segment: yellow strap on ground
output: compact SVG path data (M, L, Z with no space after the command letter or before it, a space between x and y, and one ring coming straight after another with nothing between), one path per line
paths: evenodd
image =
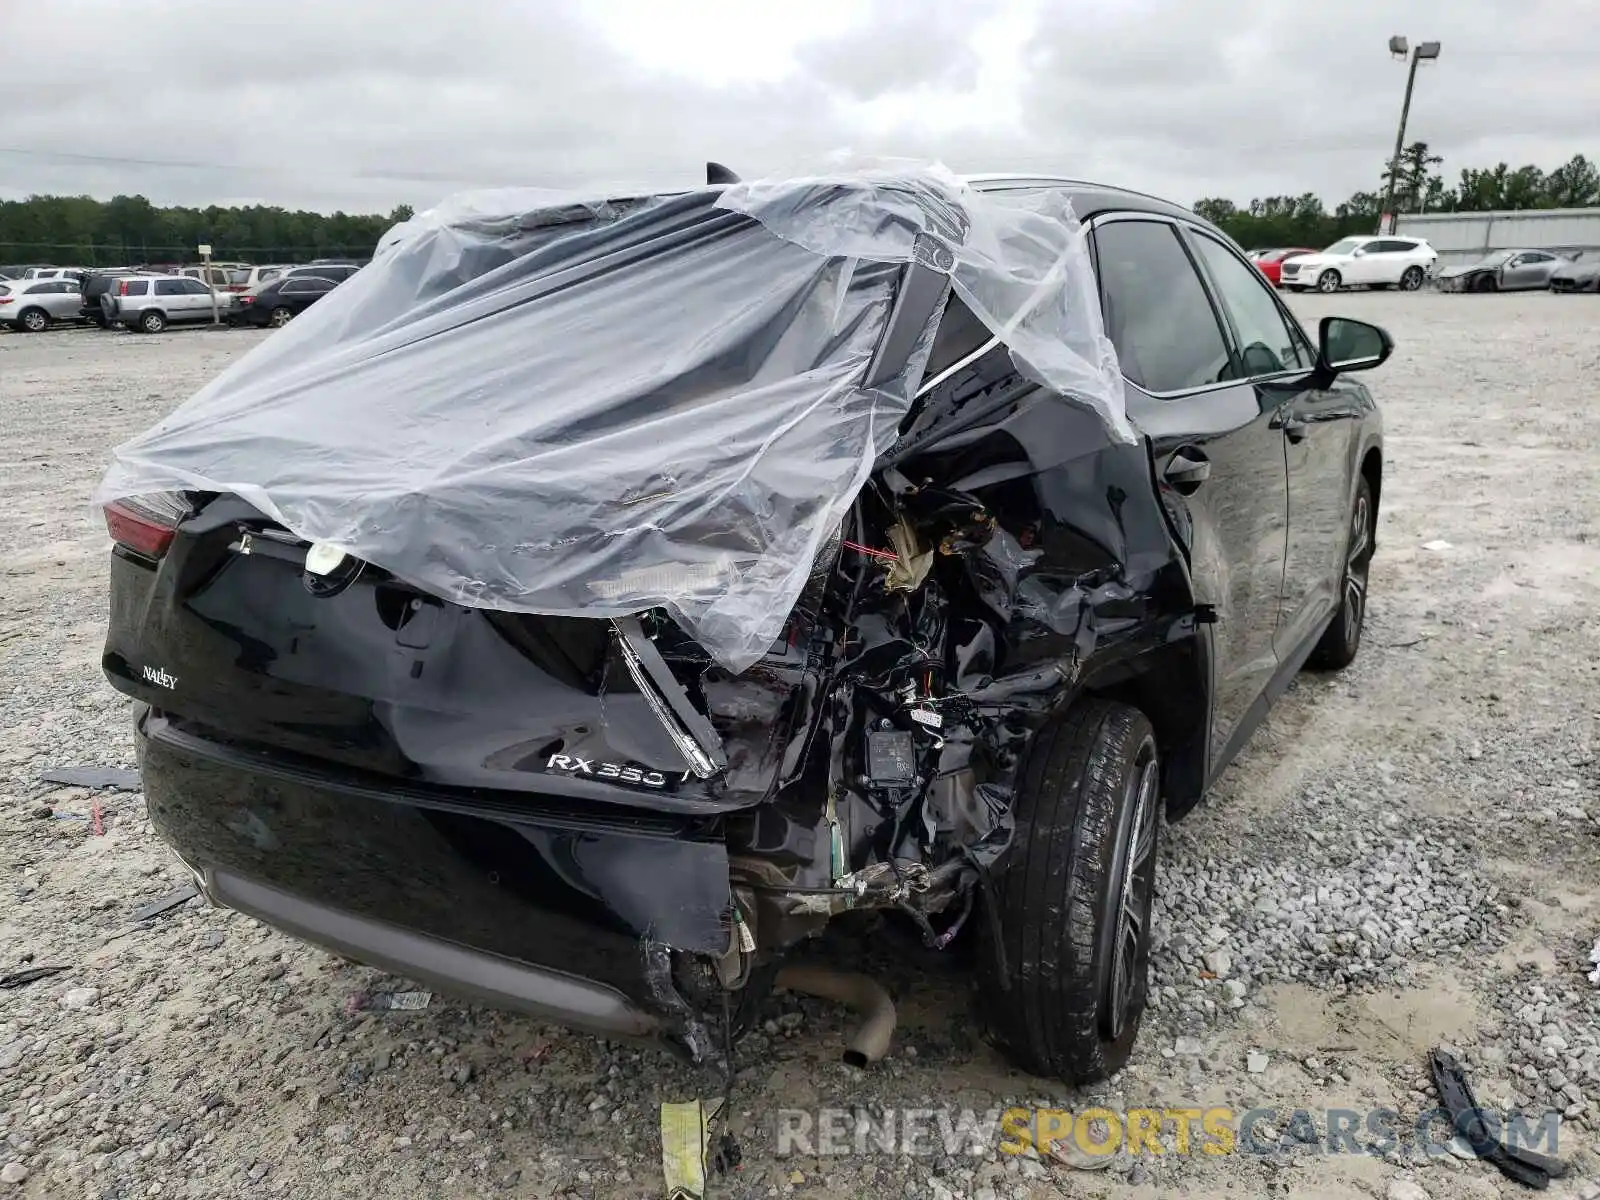
M701 1100L661 1104L661 1136L662 1158L667 1200L704 1200L706 1193L706 1164L709 1136L709 1126L707 1114Z

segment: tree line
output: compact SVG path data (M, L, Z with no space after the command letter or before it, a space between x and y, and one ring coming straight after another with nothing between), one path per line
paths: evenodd
M0 262L37 262L86 267L196 261L198 244L211 244L214 259L265 263L303 261L318 257L369 257L383 231L412 215L410 206L400 205L388 214L327 214L262 205L196 208L155 206L143 196L118 195L105 202L88 197L34 195L19 201L0 201ZM1324 246L1346 235L1374 233L1392 174L1395 213L1600 206L1600 170L1581 154L1548 173L1534 165L1463 169L1452 187L1437 170L1444 160L1420 141L1412 143L1380 176L1378 189L1358 192L1329 212L1315 194L1261 197L1242 207L1224 198L1202 198L1192 207L1247 248L1278 246Z
M410 206L400 205L388 214L328 214L263 205L200 208L155 206L142 195L119 195L106 202L86 196L33 195L19 201L0 201L0 262L87 266L109 266L198 261L197 245L210 244L215 260L264 263L304 261L316 257L370 257L380 236L392 225L413 215Z
M1195 212L1216 224L1247 249L1298 246L1320 248L1345 236L1375 232L1392 175L1394 186L1393 211L1397 214L1446 211L1474 212L1542 208L1577 208L1600 205L1600 169L1580 154L1548 173L1533 164L1514 168L1503 162L1489 169L1463 168L1452 187L1437 170L1444 160L1420 140L1405 148L1398 161L1382 171L1377 190L1358 192L1329 212L1316 195L1274 196L1253 200L1243 208L1224 198L1204 198L1193 205Z

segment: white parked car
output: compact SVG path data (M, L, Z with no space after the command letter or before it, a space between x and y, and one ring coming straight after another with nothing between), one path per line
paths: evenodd
M1297 257L1282 264L1281 286L1296 291L1312 289L1331 294L1346 286L1366 286L1376 288L1398 287L1402 290L1416 290L1424 285L1436 267L1438 254L1425 239L1393 236L1345 237L1320 252Z

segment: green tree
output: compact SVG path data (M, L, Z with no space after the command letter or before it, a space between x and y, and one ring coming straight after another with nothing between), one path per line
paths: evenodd
M1600 204L1600 170L1580 153L1566 163L1552 171L1544 179L1545 198L1551 207L1584 207Z

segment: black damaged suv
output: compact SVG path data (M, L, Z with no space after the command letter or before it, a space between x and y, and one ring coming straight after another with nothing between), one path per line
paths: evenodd
M879 355L907 359L935 311L944 310L913 406L842 525L829 537L782 635L752 668L730 674L660 610L618 619L527 615L462 606L296 535L233 494L178 492L112 502L111 616L103 667L114 686L139 699L138 742L151 819L215 900L334 951L445 990L614 1037L664 1038L701 1060L720 1055L724 1013L747 1014L780 975L784 957L833 919L894 921L936 949L971 954L979 1004L993 1038L1026 1070L1079 1082L1104 1077L1127 1060L1144 1010L1158 830L1198 802L1300 668L1345 666L1360 646L1383 470L1379 413L1354 373L1383 364L1393 344L1375 325L1327 317L1311 339L1235 245L1190 211L1132 192L1054 178L982 177L978 190L1061 190L1088 227L1105 327L1118 353L1137 442L1116 441L1083 406L1049 402L939 276L905 265ZM880 999L825 976L822 990L878 1006L856 1059L882 1054L892 1022Z

